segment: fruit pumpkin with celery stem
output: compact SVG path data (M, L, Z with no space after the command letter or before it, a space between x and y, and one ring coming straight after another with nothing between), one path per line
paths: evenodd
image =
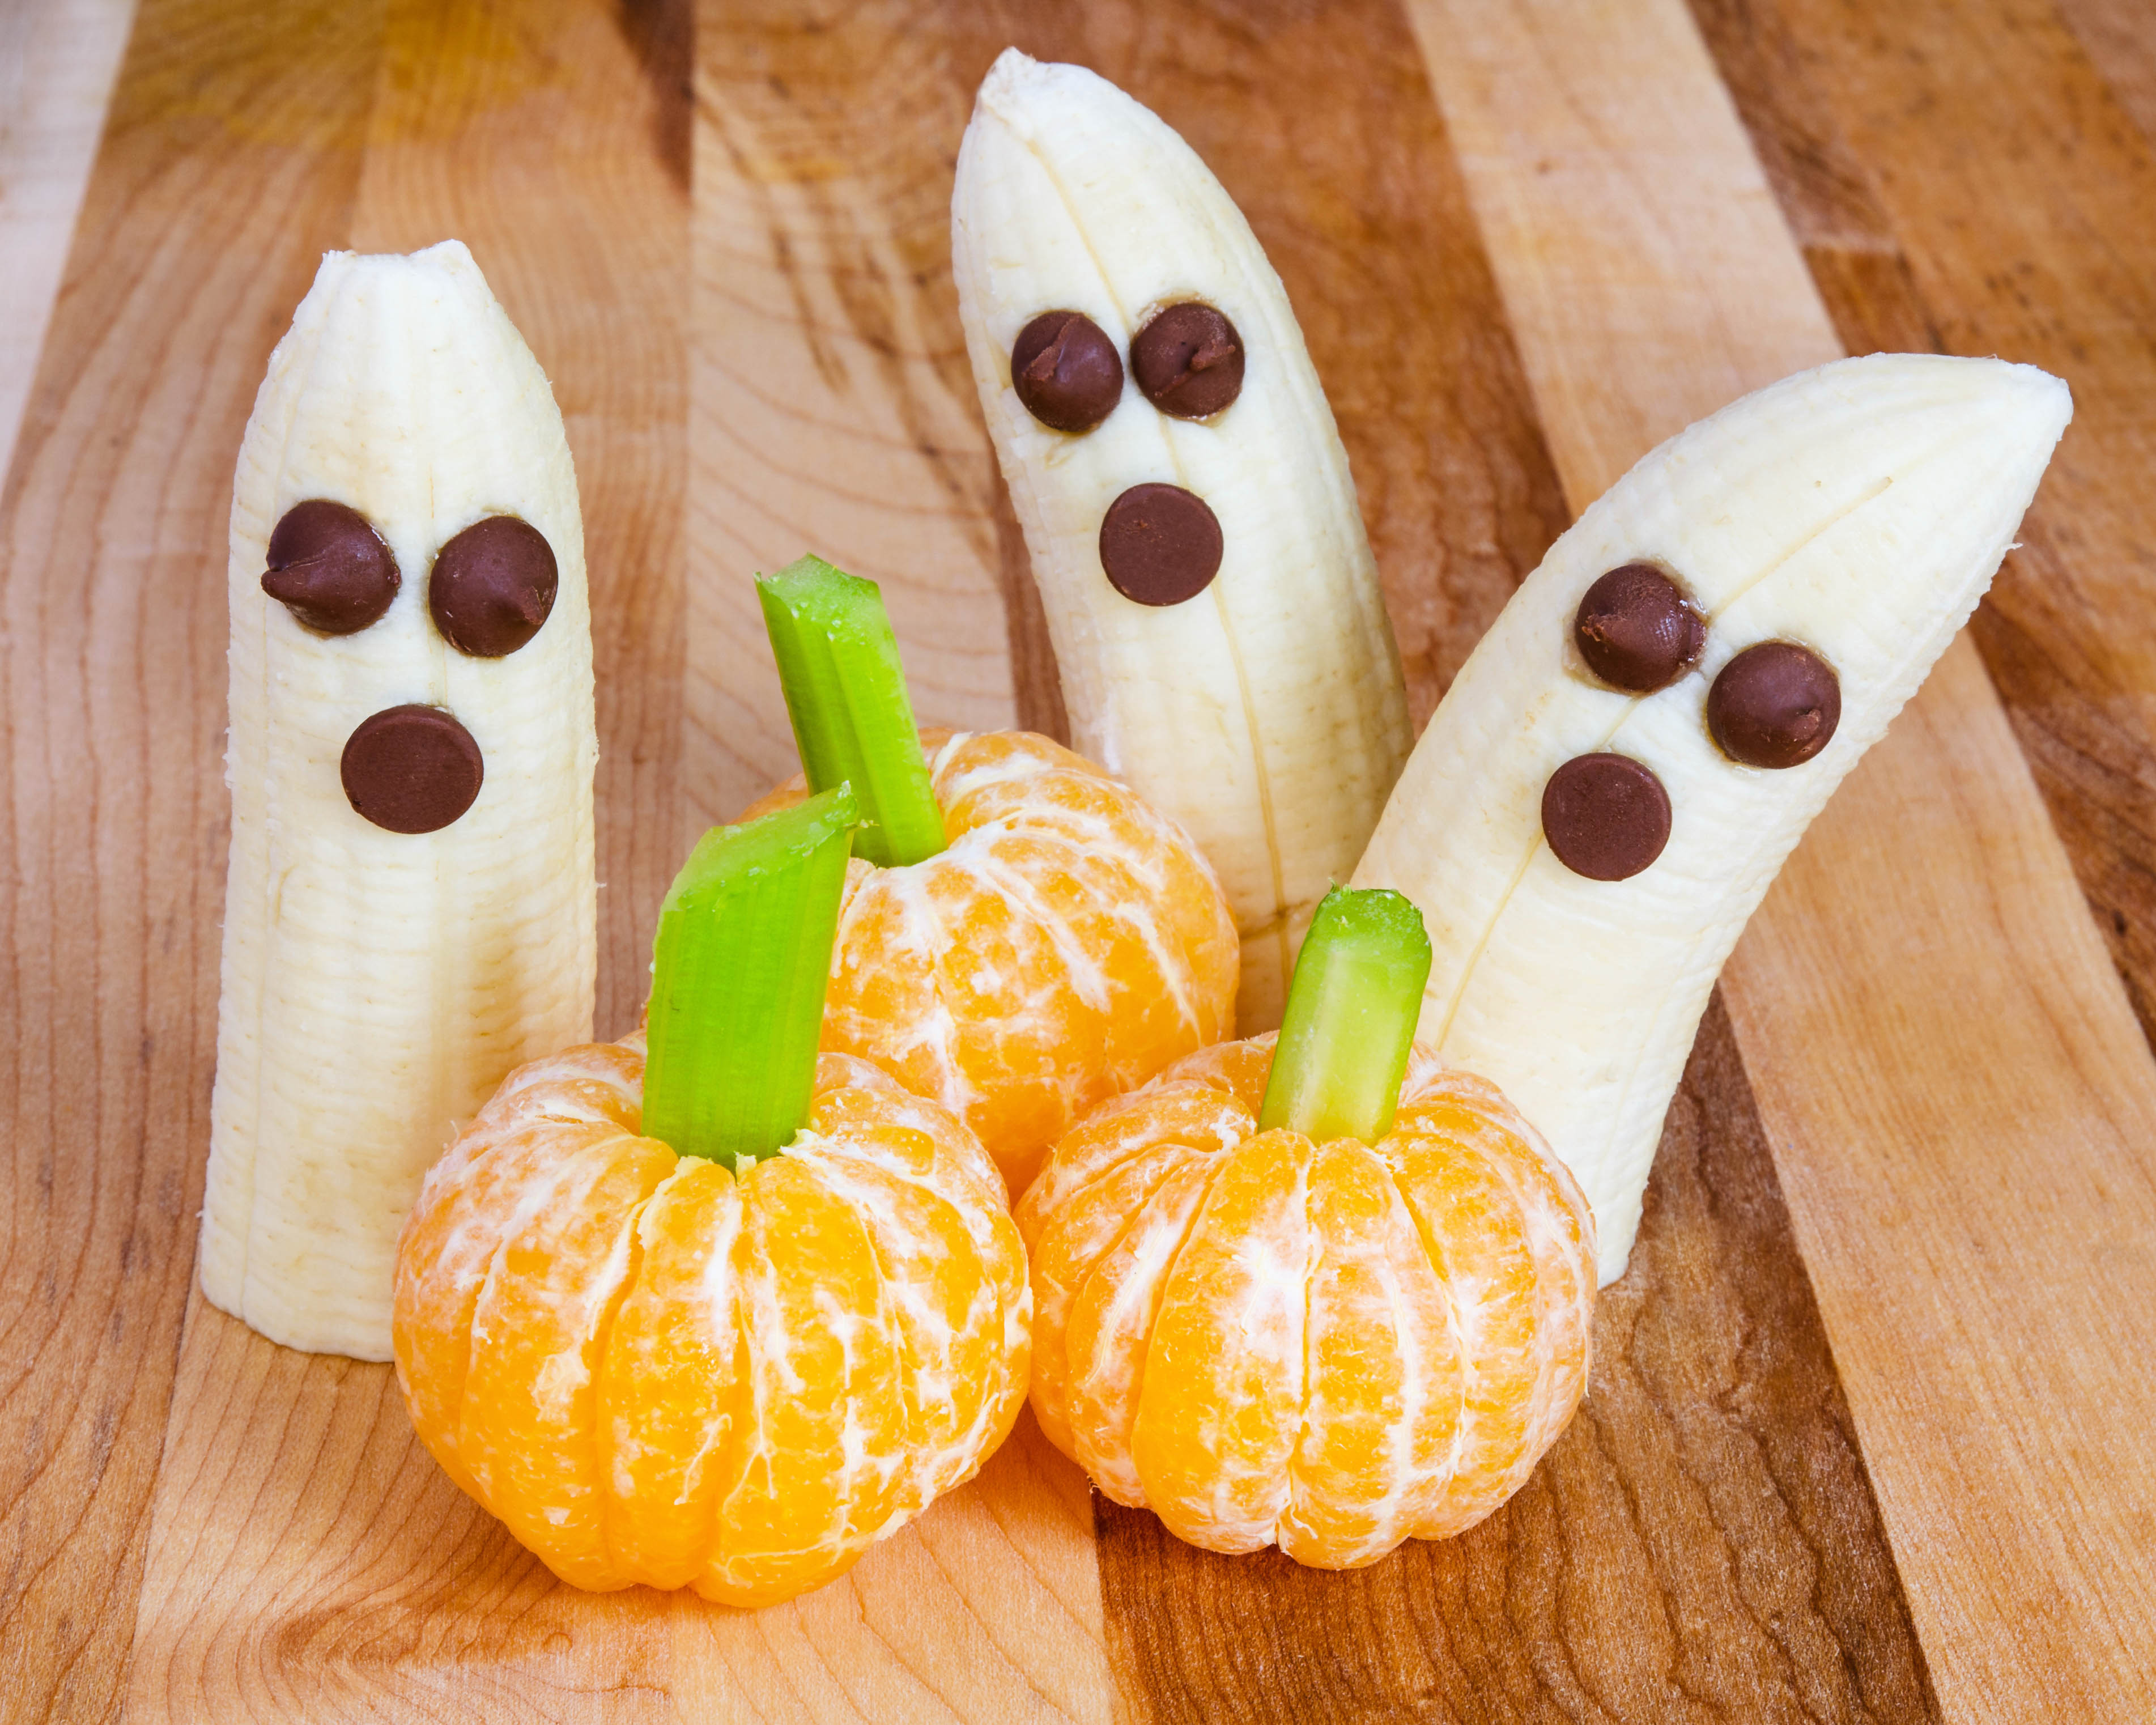
M995 1166L963 1123L862 1060L816 1050L824 979L855 809L843 789L760 821L708 834L672 887L659 927L648 1036L572 1049L516 1070L427 1178L399 1244L393 1323L398 1373L418 1434L446 1471L564 1580L588 1589L685 1586L728 1605L768 1604L824 1582L976 1468L1007 1435L1024 1393L1030 1301L1021 1250Z
M1100 768L1045 738L1023 732L930 734L932 761L916 730L891 625L875 585L808 557L758 583L805 778L756 804L752 814L847 783L861 799L863 819L834 953L823 1046L864 1057L959 1113L981 1137L1016 1193L1031 1179L1050 1145L1086 1111L1231 1032L1240 953L1233 920L1215 873L1183 829Z
M1202 1050L1093 1115L1064 1140L1019 1209L1036 1301L1032 1402L1045 1432L1116 1501L1152 1510L1186 1542L1231 1553L1276 1544L1299 1563L1336 1568L1373 1563L1409 1538L1447 1538L1476 1523L1515 1491L1568 1420L1584 1389L1594 1277L1593 1219L1573 1181L1492 1085L1441 1065L1411 1040L1430 950L1418 912L1399 894L1337 890L1322 903L1298 961L1277 1043L1271 1035Z

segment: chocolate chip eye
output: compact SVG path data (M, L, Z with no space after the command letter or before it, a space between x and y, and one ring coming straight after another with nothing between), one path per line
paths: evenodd
M1671 831L1671 809L1667 793L1652 771L1635 759L1612 753L1593 753L1569 760L1554 772L1545 786L1541 809L1543 832L1553 855L1574 873L1599 880L1622 880L1645 870L1661 855Z
M559 586L556 557L544 536L527 523L513 516L498 516L482 520L453 536L438 552L429 583L429 608L438 629L457 649L475 657L499 658L517 651L537 634L548 618Z
M387 614L400 586L400 575L390 549L363 516L344 504L316 498L295 505L280 520L269 541L262 588L306 628L325 635L342 636L363 630Z
M1011 366L1014 389L1032 416L1052 429L1073 434L1090 431L1106 418L1118 403L1124 382L1123 364L1114 344L1093 321L1075 311L1052 311L1036 316L1023 328L1013 347Z
M450 825L471 807L484 782L483 758L478 744L459 721L444 710L422 705L407 705L374 713L355 729L341 752L340 776L352 808L367 819L386 830L408 834L430 833Z
M1149 482L1129 488L1118 496L1106 512L1099 535L1099 551L1104 571L1120 593L1138 603L1161 608L1181 603L1204 590L1218 572L1224 554L1224 537L1217 518L1204 500L1180 486Z
M1244 383L1245 348L1233 323L1216 308L1196 300L1168 306L1146 322L1132 343L1132 368L1142 392L1157 408L1171 416L1192 421L1210 418L1235 403Z
M1589 587L1576 613L1573 636L1583 659L1595 675L1614 688L1644 696L1669 686L1698 663L1707 641L1707 624L1671 578L1650 564L1630 563L1604 573Z
M1761 768L1789 768L1810 760L1826 747L1837 727L1840 712L1838 676L1820 656L1792 642L1767 642L1748 648L1733 657L1717 675L1708 696L1705 716L1712 736L1726 753L1741 763Z

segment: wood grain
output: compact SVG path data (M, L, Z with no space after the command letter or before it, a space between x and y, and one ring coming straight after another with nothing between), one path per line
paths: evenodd
M8 1219L0 1306L0 1703L20 1717L98 1719L116 1708L192 1259L212 1064L226 808L218 772L223 702L223 546L234 453L270 345L351 211L379 16L367 5L295 6L239 15L187 0L149 0L126 58L0 512L0 662L11 788L0 831L6 908L4 1118Z
M2156 1292L2156 1076L1990 687L1964 643L1814 828L1732 960L1727 998L1943 1709L1948 1717L2093 1716L2148 1692L2156 1612L2138 1568L2156 1398L2127 1337L2102 1316L2123 1288ZM1822 305L1690 18L1678 7L1517 7L1502 18L1477 0L1427 0L1424 41L1537 391L1562 404L1546 421L1569 496L1592 496L1650 442L1725 399L1724 376L1748 388L1839 351ZM1569 249L1600 225L1589 249L1630 267L1552 290L1558 234ZM2090 1292L2092 1252L2110 1286L2102 1307ZM1681 367L1665 357L1682 345L1702 357Z
M1890 28L1834 10L1703 0L1695 8L1841 334L1852 352L1887 346L1974 353L2008 352L2062 375L2076 390L2076 425L1973 632L2146 1031L2156 1033L2156 634L2138 602L2156 562L2156 506L2138 482L2156 439L2156 362L2145 334L2156 318L2155 252L2139 212L2156 189L2156 154L2106 91L2134 96L2136 66L2156 69L2156 32L2087 7L2078 40L2043 8L1898 13Z
M998 516L996 469L977 407L950 280L948 208L952 170L978 73L960 63L927 8L886 3L850 7L835 28L803 31L784 7L708 5L699 19L696 185L689 796L711 819L724 819L798 767L750 578L810 549L881 584L904 652L917 715L924 723L993 729L1015 721L1007 596L1024 567L1019 541Z
M0 254L8 263L0 274L0 480L8 471L116 77L134 12L134 0L52 0L48 5L0 7Z

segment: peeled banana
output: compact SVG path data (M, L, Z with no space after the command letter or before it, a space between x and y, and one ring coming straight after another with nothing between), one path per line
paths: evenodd
M1399 665L1343 449L1283 288L1240 212L1194 151L1152 113L1091 72L1005 51L985 79L959 156L952 211L956 281L972 367L1047 614L1078 751L1105 765L1189 829L1221 876L1243 938L1242 1034L1276 1026L1296 946L1317 901L1358 855L1411 743Z
M2037 369L1989 360L1887 354L1836 362L1782 381L1691 427L1645 457L1553 545L1464 665L1419 742L1353 879L1404 891L1421 908L1435 951L1418 1033L1454 1063L1496 1081L1568 1164L1593 1204L1604 1284L1624 1271L1666 1109L1722 963L1804 827L1922 681L1988 587L2072 412L2066 385ZM1650 601L1658 579L1690 607L1656 613Z
M424 1171L513 1066L590 1038L596 946L593 782L597 754L588 610L578 490L562 423L543 373L459 242L403 256L328 255L272 358L239 450L229 531L229 734L226 770L233 799L216 1081L199 1269L206 1296L275 1342L312 1351L388 1359L394 1243Z

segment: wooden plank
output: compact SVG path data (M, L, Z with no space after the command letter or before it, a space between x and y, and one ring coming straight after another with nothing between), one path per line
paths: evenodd
M2147 1699L2156 1640L2156 1587L2142 1561L2156 1398L2113 1302L2156 1293L2156 1074L1997 701L1964 642L1818 823L1732 961L1727 995L1946 1717L2117 1717L2128 1697ZM1569 496L1584 502L1658 437L1783 370L1830 357L1840 347L1692 22L1675 3L1594 8L1422 0L1423 41L1537 388L1560 405L1548 419ZM1965 210L1998 189L1973 162L1957 182L1910 183L1908 196ZM1880 57L1879 108L1906 111L1907 54ZM1582 239L1604 268L1568 271L1551 255ZM2032 182L2020 207L2033 223L2051 206Z
M133 18L134 0L52 0L50 4L0 8L0 254L8 264L0 273L0 481L7 474L105 115L108 100Z
M979 415L950 280L948 211L952 170L976 84L1002 43L993 18L886 3L810 28L790 8L704 6L697 18L689 605L683 795L701 819L725 819L798 765L749 577L812 548L882 585L906 655L916 711L924 723L1063 727L1029 575ZM848 1582L754 1620L704 1615L683 1630L732 1671L758 1673L746 1696L800 1718L1106 1718L1117 1704L1106 1660L1085 1484L1026 1420L983 1477L868 1556ZM803 1642L770 1625L799 1620Z
M369 6L295 4L237 14L198 0L146 0L121 75L0 512L0 661L10 786L0 839L6 901L5 1071L8 1240L0 1284L0 1694L20 1716L94 1720L116 1710L192 1257L213 1043L226 803L220 782L224 651L223 548L233 457L270 344L350 212L378 22Z
M2156 1034L2156 719L2147 702L2156 636L2142 603L2156 542L2156 505L2138 480L2156 434L2156 363L2144 334L2156 311L2146 210L2156 192L2156 153L2106 95L2133 95L2137 64L2156 73L2156 32L2086 7L2078 15L2081 39L2104 50L2096 63L2044 8L2007 7L1979 23L1897 17L1897 44L1830 10L1802 14L1786 8L1699 0L1695 8L1845 344L1854 352L1891 345L1981 354L2007 351L2064 376L2076 391L2076 422L2022 537L1972 629L2146 1032ZM1921 94L1922 125L1909 121L1912 81Z
M883 585L921 722L989 729L1014 723L1017 707L1006 598L1024 574L1023 546L997 507L998 475L976 403L949 277L948 209L952 167L978 74L932 7L890 3L860 8L830 28L807 28L783 5L745 9L711 3L699 16L692 470L688 794L701 813L721 819L798 768L750 578L812 549Z
M405 250L451 235L465 239L552 378L579 467L601 689L602 1026L627 1029L639 1006L655 909L686 837L671 776L679 737L687 236L685 36L626 33L611 8L591 0L551 0L502 15L486 7L392 0L364 61L355 198L316 245ZM136 1718L429 1717L475 1709L489 1718L662 1715L670 1653L667 1604L655 1595L598 1604L563 1588L447 1481L415 1440L388 1368L295 1353L264 1342L195 1295L188 1313L140 1605L128 1712ZM264 85L291 77L289 42L257 70Z

